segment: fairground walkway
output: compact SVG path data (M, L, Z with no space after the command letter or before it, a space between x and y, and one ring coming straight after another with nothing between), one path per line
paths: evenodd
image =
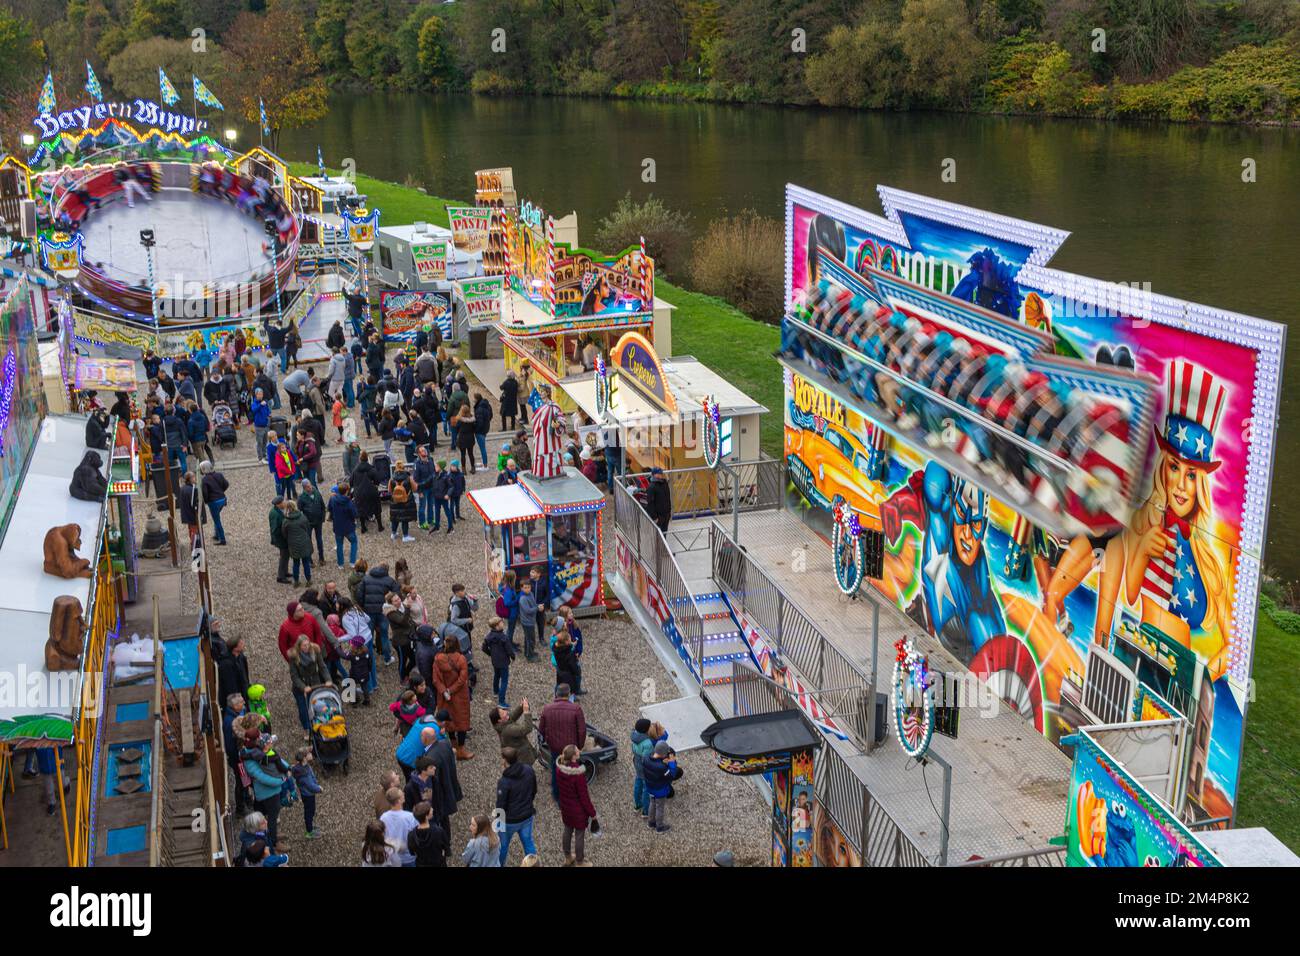
M767 697L783 696L817 720L828 740L819 770L818 797L868 865L958 865L976 859L1019 865L1062 865L1062 849L1048 843L1063 834L1070 760L1012 708L983 692L964 666L916 623L865 585L852 600L836 586L830 546L793 511L783 507L785 485L781 462L764 461L713 474L701 468L671 473L675 502L691 503L663 536L624 487L614 492L619 536L655 579L672 611L687 665L703 678L703 691L722 716L756 708L751 661L729 664L726 674L709 648L739 632L763 664L781 660L789 669L784 675L764 666L790 693L763 688ZM957 738L936 734L924 763L906 756L893 733L889 709L873 709L871 687L881 696L889 692L897 639L909 636L936 671L964 676ZM731 620L719 617L724 603Z

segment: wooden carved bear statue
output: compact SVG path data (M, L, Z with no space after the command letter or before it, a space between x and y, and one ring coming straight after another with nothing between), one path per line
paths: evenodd
M76 552L81 544L81 530L78 524L73 523L52 528L47 532L44 541L44 572L64 578L91 577L90 560L77 557Z
M45 663L48 671L66 671L78 669L83 646L84 621L82 604L76 597L64 595L55 598L52 607L49 628L49 635L45 649Z

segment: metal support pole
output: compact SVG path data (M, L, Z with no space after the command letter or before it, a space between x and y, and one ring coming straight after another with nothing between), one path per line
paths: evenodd
M952 777L952 767L938 752L931 748L923 759L924 761L933 760L942 767L944 775L941 815L940 849L939 866L948 866Z
M872 613L872 643L871 676L866 704L867 708L867 730L866 751L869 755L875 749L876 723L876 708L879 646L878 648L879 604L873 598Z
M167 443L164 429L164 440L162 446L164 461L164 481L167 495L170 548L173 568L178 567L178 552L176 542L176 516L175 501L171 476L172 464L169 447Z

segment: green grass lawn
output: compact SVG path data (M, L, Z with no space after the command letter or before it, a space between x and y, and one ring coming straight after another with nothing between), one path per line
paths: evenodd
M1300 638L1281 631L1261 612L1258 618L1254 667L1255 683L1254 699L1249 704L1237 820L1238 826L1263 826L1300 854L1300 726L1295 718L1300 708Z
M1267 827L1285 843L1300 853L1300 754L1300 681L1300 639L1280 631L1261 613L1257 631L1255 700L1250 704L1238 806L1238 825ZM779 328L757 322L720 299L683 289L660 279L655 286L657 295L676 306L673 322L673 353L692 354L770 410L761 423L762 450L775 457L781 456L783 387L780 364L772 357L779 345ZM463 202L430 196L404 186L357 175L357 187L381 213L381 224L403 224L421 220L447 227L446 206ZM317 167L308 163L293 163L294 174L313 175Z

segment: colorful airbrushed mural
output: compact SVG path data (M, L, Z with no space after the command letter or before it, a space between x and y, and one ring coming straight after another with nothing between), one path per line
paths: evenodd
M554 241L553 228L548 229L548 219L538 207L526 202L508 229L512 289L546 310L553 296L556 318L649 314L653 311L654 261L638 247L631 247L616 255L605 256Z
M812 523L829 538L831 510L848 505L885 538L884 576L871 582L988 682L1054 743L1080 726L1133 718L1093 713L1083 703L1088 668L1115 667L1132 688L1154 690L1197 730L1185 755L1186 798L1177 811L1187 821L1233 815L1236 798L1283 341L1282 326L1149 293L1143 286L1107 283L1050 269L1045 265L1068 235L1061 231L882 187L883 218L792 186L787 193L787 307L781 357L785 370L785 456ZM893 334L908 348L876 348Z

